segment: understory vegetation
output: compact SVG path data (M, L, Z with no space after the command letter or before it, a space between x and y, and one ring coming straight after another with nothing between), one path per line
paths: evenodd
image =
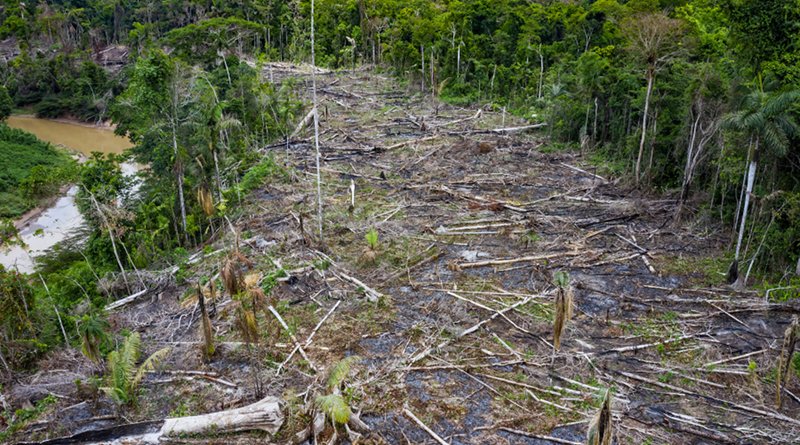
M67 152L52 146L23 131L10 128L0 122L0 165L4 166L0 172L0 219L17 217L37 204L41 198L50 196L56 192L64 185L74 180L76 169L75 163ZM0 234L0 245L4 239Z

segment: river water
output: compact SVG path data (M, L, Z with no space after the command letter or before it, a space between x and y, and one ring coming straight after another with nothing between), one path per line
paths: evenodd
M15 268L22 272L28 273L33 271L34 265L33 258L45 252L61 241L73 234L84 224L84 220L77 207L74 199L78 188L72 187L65 195L58 198L54 204L29 221L19 231L20 237L27 247L0 248L0 263L7 268ZM114 134L110 127L98 127L74 123L41 119L29 116L12 116L5 122L11 127L27 131L35 135L40 139L81 153L88 156L91 152L114 153L121 153L132 145L128 139ZM122 164L122 169L127 176L136 172L136 166L129 164Z

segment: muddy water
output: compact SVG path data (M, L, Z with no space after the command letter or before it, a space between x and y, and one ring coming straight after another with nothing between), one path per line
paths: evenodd
M35 135L40 139L53 144L60 145L87 155L95 151L105 153L121 153L126 149L133 146L127 138L116 135L110 127L102 127L37 118L32 116L10 116L6 123L11 127L27 131Z
M16 268L21 272L33 272L33 258L45 252L59 242L73 234L83 225L84 220L77 208L74 198L77 192L76 188L72 187L65 196L58 198L54 204L26 222L19 231L21 239L26 245L26 249L17 246L10 248L0 248L0 263L7 268ZM128 139L114 134L111 128L48 120L27 116L12 116L6 121L9 126L27 131L48 142L88 155L92 152L113 153L121 153L132 145ZM123 171L126 175L133 174L136 170L134 165L123 165Z

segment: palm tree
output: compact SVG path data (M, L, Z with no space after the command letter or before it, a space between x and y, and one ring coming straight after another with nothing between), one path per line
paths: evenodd
M766 92L760 87L744 97L740 110L725 117L723 124L727 128L740 132L748 137L752 142L748 156L750 160L746 176L746 189L744 199L744 203L739 221L739 228L734 260L729 269L728 280L731 284L738 281L738 264L751 196L756 177L757 166L762 147L777 156L785 156L790 138L798 132L798 126L793 117L789 112L791 107L800 99L800 89L776 94ZM745 283L738 282L738 286L744 286Z
M108 336L106 331L109 327L108 322L102 318L96 315L84 315L81 319L78 325L78 330L81 340L81 348L84 355L92 361L96 363L100 363L102 359L100 349L101 345L107 340Z

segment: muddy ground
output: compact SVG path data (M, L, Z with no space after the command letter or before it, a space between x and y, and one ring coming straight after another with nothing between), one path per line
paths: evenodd
M74 383L99 372L76 352L61 351L49 358L40 372L7 387L6 400L20 404L56 393L58 401L13 438L34 441L125 423L204 413L246 405L267 394L284 399L286 423L274 439L263 433L176 439L180 443L289 443L311 422L307 409L325 389L326 371L345 357L357 356L343 387L348 402L370 428L358 443L437 443L407 412L450 444L581 444L606 388L611 388L615 444L793 444L800 440L800 377L791 379L779 410L775 408L775 371L784 332L798 306L765 302L762 293L738 292L722 284L727 263L720 259L728 238L720 228L691 222L674 223L674 200L637 193L575 151L552 149L545 130L492 131L527 125L497 110L460 109L410 92L385 75L370 71L318 75L324 223L322 240L318 234L313 132L306 127L286 143L263 148L285 170L248 198L246 206L232 221L236 235L224 227L200 261L180 268L178 284L153 292L109 314L114 328L140 331L146 353L172 348L164 365L145 379L137 407L117 410L109 400ZM268 311L258 311L259 344L242 344L231 297L222 291L211 319L218 345L214 358L204 363L199 353L201 333L194 283L215 276L239 238L241 257L235 263L243 274L255 274L294 335L303 344L321 320L329 314L305 349L309 362L298 354L282 366L294 343ZM555 353L553 346L555 272L567 271L574 294L574 314ZM308 75L278 68L271 75L300 77L299 89L309 85ZM374 228L378 241L370 248L365 235ZM318 439L326 444L332 434L329 426ZM174 371L203 371L204 377ZM355 188L355 205L351 207L351 181ZM343 428L338 439L350 443Z

